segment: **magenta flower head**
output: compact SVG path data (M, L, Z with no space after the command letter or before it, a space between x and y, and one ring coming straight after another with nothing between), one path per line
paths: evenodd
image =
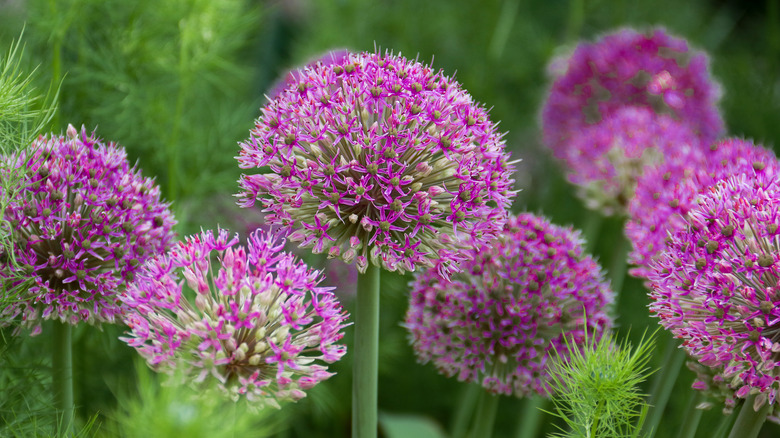
M305 70L296 68L290 70L272 85L267 95L268 99L272 100L279 96L287 88L296 84L303 79L302 75ZM305 66L310 68L320 64L326 66L336 64L341 62L351 53L345 49L336 49L327 52L313 59L306 62Z
M691 49L685 40L670 36L662 29L655 29L645 34L632 29L623 29L604 36L594 43L580 43L569 58L553 60L553 84L542 112L544 142L551 147L557 156L563 153L584 127L598 123L625 106L642 106L688 124L704 145L711 144L724 130L724 124L717 108L721 93L719 85L713 81L708 72L708 60L705 54Z
M15 272L9 254L0 259L0 274L11 287L29 280L29 285L13 304L3 310L0 319L1 324L18 323L20 327L33 328L33 335L40 332L41 319L57 319L65 323L113 323L125 310L118 298L146 259L172 246L174 220L166 203L160 201L160 189L152 179L142 177L139 171L129 165L124 149L113 143L105 144L95 136L69 126L66 136L40 137L27 153L20 153L7 158L13 167L28 169L4 213L12 227L14 259L24 272L22 276Z
M752 174L764 172L778 173L778 161L773 152L748 140L733 138L727 138L713 144L706 153L694 149L675 155L668 156L665 162L654 168L648 170L637 182L636 195L631 201L628 208L628 219L625 226L625 233L633 247L629 255L629 262L636 266L628 271L635 277L647 278L651 270L651 263L663 248L669 234L673 234L685 228L685 217L691 209L695 208L697 195L728 175L746 172Z
M273 173L252 173L241 176L240 206L252 207L259 198L270 222L291 230L290 240L350 263L354 260L362 273L369 263L402 273L418 266L431 266L439 259L443 270L454 268L460 236L470 236L482 243L501 230L511 196L513 164L509 163L502 136L483 107L475 103L456 81L422 64L392 54L352 53L330 66L319 63L301 70L298 80L263 108L249 139L240 145L239 167L255 171L267 166Z
M342 338L347 317L329 288L318 287L321 276L290 254L282 251L284 243L273 234L259 230L249 235L246 248L238 245L238 236L231 238L225 230L219 230L216 236L210 231L189 237L166 254L158 256L148 262L126 294L125 302L136 311L127 313L125 321L130 329L129 336L122 339L137 350L154 370L178 374L191 383L215 382L219 389L234 400L244 397L262 407L267 405L277 407L283 401L296 401L305 396L304 391L332 375L322 363L333 363L345 354L345 347L336 343Z
M633 198L637 180L645 171L667 159L672 159L689 151L702 149L699 140L687 124L676 121L668 115L654 113L650 108L627 106L608 114L600 123L585 127L571 139L567 147L556 151L556 157L566 162L569 181L579 187L579 197L584 199L589 208L601 211L605 214L624 213L628 202Z
M750 394L756 395L754 408L769 403L774 411L780 387L779 355L780 347L780 289L777 282L780 277L780 231L780 191L777 167L768 167L762 172L746 172L725 177L700 193L693 208L687 213L685 228L671 235L670 240L653 265L649 278L652 287L650 308L660 319L662 325L683 341L683 348L704 366L723 369L723 377L738 398L745 398Z
M454 274L448 282L434 268L419 273L414 280L405 324L410 333L410 339L419 361L423 363L432 362L441 374L469 382L478 382L492 393L521 396L535 393L547 396L549 389L547 365L557 355L567 357L566 339L575 346L585 341L586 329L589 335L599 337L613 322L606 309L613 302L613 295L598 264L589 256L583 253L582 242L578 232L551 224L546 219L526 213L509 219L502 233L489 245L477 246L468 253L461 272Z

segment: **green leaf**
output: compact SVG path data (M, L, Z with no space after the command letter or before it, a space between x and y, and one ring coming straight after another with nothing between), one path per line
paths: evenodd
M387 438L447 438L441 426L431 419L424 416L411 414L401 414L379 413L379 424L384 433Z

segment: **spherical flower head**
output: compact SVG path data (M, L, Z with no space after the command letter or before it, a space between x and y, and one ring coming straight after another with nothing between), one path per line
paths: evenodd
M780 289L777 285L780 274L779 248L780 200L779 173L769 172L736 174L721 180L698 195L695 206L687 215L685 228L670 236L670 240L655 262L649 278L652 288L650 310L659 317L662 325L683 341L683 347L704 366L723 367L723 377L738 398L745 398L750 394L756 394L755 408L768 402L774 408L780 386L780 367L776 367L780 356Z
M501 229L511 197L512 167L501 135L483 107L475 103L456 81L415 61L393 54L354 53L331 65L319 63L301 70L298 81L265 106L249 139L240 145L239 167L254 170L268 165L271 174L244 174L241 179L240 205L251 208L259 198L270 222L291 230L290 240L349 263L355 262L362 273L369 263L399 272L412 271L418 266L431 266L438 260L448 261L439 265L448 271L459 257L461 236L472 236L478 243L489 239Z
M153 369L177 375L196 385L215 382L219 389L234 400L244 397L258 407L270 406L279 407L279 402L296 401L305 396L305 391L331 376L325 364L339 360L345 353L345 347L336 343L342 338L347 317L329 288L318 287L320 272L312 270L292 255L282 251L284 243L272 233L259 230L249 236L246 247L238 245L238 236L231 238L225 230L218 230L217 236L208 231L187 238L166 254L158 256L147 263L123 299L136 312L128 312L125 321L129 328L129 336L122 339L137 350Z
M599 123L582 128L578 135L572 138L567 148L556 151L556 156L565 162L569 181L579 187L578 193L589 208L600 211L605 214L624 213L628 202L633 198L637 180L646 171L662 162L690 151L702 150L699 140L688 124L676 121L668 115L654 113L650 108L627 106L609 114Z
M629 255L629 262L635 266L629 270L632 276L647 278L651 271L651 263L665 246L668 234L673 234L685 228L685 217L690 210L696 207L696 198L698 194L712 186L715 182L732 174L747 173L778 172L778 161L773 152L748 140L736 138L727 138L713 144L706 153L694 148L668 157L659 166L649 169L638 179L635 197L631 199L628 208L628 219L625 226L625 232L633 248Z
M304 70L295 67L287 72L271 86L267 95L269 100L273 100L285 91L287 88L296 84L303 79L302 76ZM331 50L312 59L305 63L305 67L313 67L319 64L326 66L336 64L342 61L351 53L345 49Z
M645 34L632 29L623 29L604 36L594 43L581 43L567 60L556 59L552 62L554 81L542 112L544 142L557 153L566 149L582 128L599 122L626 105L647 107L658 113L666 114L679 121L686 121L705 146L715 140L724 130L724 124L716 105L721 95L720 86L709 76L707 55L690 49L686 41L669 35L662 29L655 29Z
M599 266L590 256L583 254L582 243L578 232L551 224L547 219L526 213L508 219L503 232L489 245L477 246L467 255L462 272L454 274L448 282L434 268L420 273L414 279L405 323L410 333L410 339L419 361L423 363L432 362L441 374L469 382L478 382L492 393L521 396L534 393L546 396L549 392L548 363L558 355L568 358L567 339L571 346L583 343L586 335L598 338L613 323L606 310L613 300L613 295Z
M127 286L146 259L171 247L174 236L172 229L175 223L167 203L161 202L159 188L152 179L144 178L137 169L129 165L124 149L113 143L104 143L93 134L87 134L83 126L80 132L70 125L65 136L40 137L27 152L20 152L7 158L12 167L27 169L4 214L13 229L13 258L23 271L22 277L16 272L8 254L0 262L0 274L11 287L26 281L31 282L15 302L1 312L0 324L18 323L20 327L33 328L33 335L40 332L42 319L56 319L66 323L113 323L125 309L117 297Z

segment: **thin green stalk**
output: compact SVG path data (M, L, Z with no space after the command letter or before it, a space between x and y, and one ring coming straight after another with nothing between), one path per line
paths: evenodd
M70 324L53 321L52 375L53 393L55 402L55 406L59 419L60 429L63 435L69 435L73 429L74 411L72 355L72 327Z
M610 265L609 274L611 282L611 287L615 294L614 308L617 308L622 289L627 272L628 258L628 253L632 245L624 235L619 236L619 241L612 255L612 259Z
M493 433L493 429L500 396L491 394L484 390L480 393L480 398L475 417L475 423L473 431L471 435L472 438L490 438Z
M489 48L489 52L492 58L496 60L500 58L506 46L506 43L516 18L519 4L519 0L504 0L498 21L494 29Z
M517 438L532 438L536 436L539 428L548 399L538 396L531 396L524 399L523 407L519 419L516 435Z
M755 395L752 395L745 400L728 437L730 438L753 438L757 437L765 421L769 411L769 405L766 401L757 412L753 407Z
M649 433L649 438L654 437L673 388L678 376L686 355L683 349L678 348L674 340L669 339L666 344L663 361L659 371L654 379L648 401L650 408L650 414L648 420L644 426L645 433Z
M733 421L735 417L735 412L733 412L729 415L724 415L721 420L716 431L711 438L725 438Z
M376 438L377 434L378 352L379 336L380 280L380 268L369 264L365 273L358 276L357 291L357 304L355 318L355 335L354 358L352 421L353 438Z
M570 0L568 19L567 22L566 35L567 41L572 41L578 38L584 21L585 9L584 0Z
M461 395L457 409L455 413L452 425L452 438L462 438L466 437L471 418L471 414L473 413L478 398L481 392L483 392L482 387L478 384L464 385L463 395Z
M684 421L678 436L680 438L694 438L703 412L702 408L697 410L697 406L707 398L701 391L693 391L690 396L688 405L684 414Z
M585 252L590 254L594 252L595 244L598 239L604 217L600 213L593 210L587 210L586 215L586 221L583 228L583 236L585 240Z

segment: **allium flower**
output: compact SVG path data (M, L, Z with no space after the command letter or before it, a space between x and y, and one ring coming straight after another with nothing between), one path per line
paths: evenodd
M637 179L646 171L664 161L694 150L702 154L699 140L687 124L676 121L668 115L654 113L650 108L626 106L609 114L599 123L582 128L578 135L572 137L567 147L556 151L556 157L566 162L569 181L579 187L579 194L590 208L609 214L624 211L629 201L633 198Z
M631 201L628 208L628 219L625 226L625 232L634 249L629 253L629 262L636 266L628 271L636 277L647 278L651 270L650 263L664 247L667 236L685 228L685 215L696 206L696 197L702 190L706 190L718 180L732 174L744 173L777 172L780 166L773 152L744 139L728 138L713 144L707 153L693 149L675 156L668 156L665 162L654 168L649 170L638 180L635 197Z
M287 88L296 84L303 79L302 76L304 70L295 68L288 71L283 77L278 80L271 86L267 95L268 99L272 100L279 96ZM336 49L326 52L320 56L306 62L305 66L310 68L320 64L326 66L336 64L341 62L351 53L345 49Z
M242 175L240 205L250 208L259 198L271 222L293 231L290 240L350 263L355 260L361 273L371 263L390 270L411 271L417 266L432 266L436 260L456 260L460 235L471 236L480 243L501 229L512 192L510 177L513 170L501 135L483 107L476 104L455 80L402 56L363 53L351 54L331 66L318 63L300 71L300 80L265 106L249 139L241 145L240 168L256 169L267 165L274 173ZM451 263L441 263L443 271L452 268Z
M780 386L780 306L780 289L777 282L780 277L780 232L780 189L777 169L767 167L764 172L749 172L729 176L703 191L696 200L696 206L687 213L685 229L671 235L670 241L658 256L649 277L652 287L651 311L659 317L662 325L683 341L683 346L692 357L708 367L723 367L723 377L738 398L745 398L750 394L757 394L754 409L768 402L774 408Z
M279 402L299 399L305 396L304 391L333 375L320 362L333 363L345 354L345 347L335 343L342 338L346 316L329 288L317 287L321 273L312 270L292 255L282 251L284 243L271 234L259 230L249 236L246 248L237 245L238 237L230 238L226 231L220 229L216 237L209 231L190 237L176 246L167 254L158 256L147 263L127 292L125 302L138 312L128 312L125 321L130 328L130 336L122 339L137 350L156 371L176 372L195 384L214 378L219 389L235 400L242 396L262 407L266 405L279 407Z
M413 282L409 308L405 323L410 332L410 338L419 361L432 362L442 374L462 381L477 382L493 393L522 396L533 393L547 395L549 390L547 366L557 351L563 358L568 355L565 338L574 345L584 342L586 331L597 338L613 323L605 308L613 301L613 295L598 264L589 256L583 254L582 243L578 232L551 224L545 219L526 213L509 219L502 234L489 245L475 247L468 255L461 272L453 275L449 282L432 269L419 273Z
M725 129L716 105L720 97L720 88L708 74L708 60L704 53L691 50L686 41L670 36L661 28L645 34L632 29L623 29L603 37L595 43L581 43L568 59L552 61L554 82L542 112L544 141L558 155L566 149L582 128L604 120L611 114L627 105L651 108L657 113L671 115L675 120L687 122L705 146L715 140Z
M2 324L19 323L21 327L33 327L33 334L39 333L42 319L57 319L65 323L112 323L124 308L118 297L146 259L169 248L174 236L172 228L175 223L166 203L160 202L160 191L152 179L142 177L138 170L129 166L124 149L113 143L105 144L82 128L80 133L70 125L65 136L40 137L27 153L16 154L7 158L12 167L28 169L5 212L5 216L11 224L14 237L14 260L23 268L24 276L15 273L8 253L0 261L0 275L12 286L31 279L31 286L23 292L18 301L3 310L0 320Z

